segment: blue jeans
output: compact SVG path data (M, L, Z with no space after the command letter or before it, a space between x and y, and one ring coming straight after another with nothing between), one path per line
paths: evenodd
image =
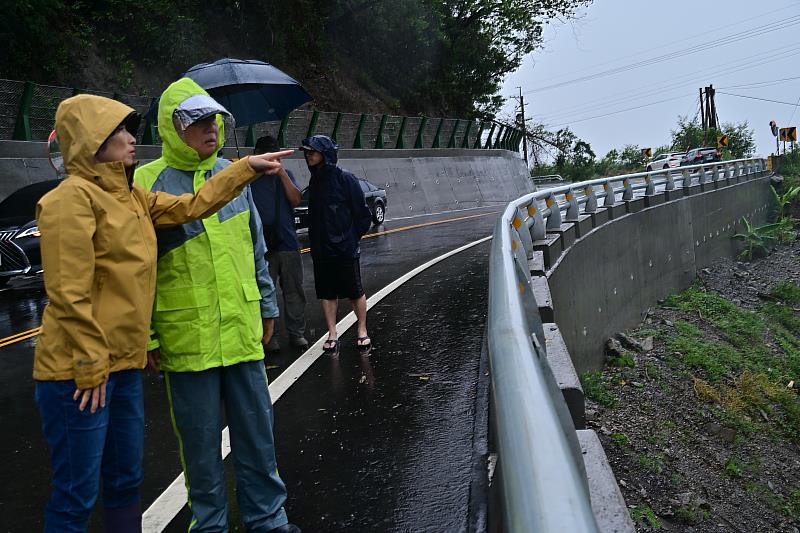
M50 449L53 474L51 495L45 510L45 532L71 533L85 531L90 514L98 496L101 474L103 482L103 502L106 509L124 508L138 503L142 474L144 415L141 370L126 370L110 374L107 385L105 408L100 408L92 414L88 405L82 413L78 408L79 402L72 399L76 386L74 380L56 381L36 381L35 397L42 420L43 433Z

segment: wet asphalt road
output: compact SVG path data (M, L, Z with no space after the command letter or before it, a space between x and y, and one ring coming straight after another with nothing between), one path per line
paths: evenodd
M480 346L485 318L489 244L485 243L445 260L408 282L369 311L368 322L375 349L367 359L357 355L353 329L343 336L340 358L321 357L275 405L275 430L279 468L290 493L287 508L290 518L307 531L427 531L464 530L469 514L473 431ZM49 461L33 399L32 362L35 337L0 348L0 416L4 426L0 452L7 460L0 462L2 531L27 532L41 530L43 508L48 494ZM420 264L460 246L489 235L502 206L387 222L382 231L439 221L447 222L363 239L361 267L364 286L368 296ZM141 490L144 509L181 473L161 377L145 373L145 482ZM47 298L39 279L12 282L11 288L0 291L0 339L37 327ZM304 253L303 260L307 299L307 339L312 343L326 332L314 293L311 258ZM279 354L267 355L266 364L271 381L301 354L285 349ZM185 531L190 516L185 508L165 531ZM102 531L100 512L94 514L88 531ZM244 531L236 523L236 511L231 509L232 531ZM339 319L349 312L348 302L340 302ZM287 340L282 328L278 332L284 346Z

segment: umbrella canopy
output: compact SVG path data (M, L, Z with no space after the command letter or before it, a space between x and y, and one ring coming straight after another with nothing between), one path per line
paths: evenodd
M194 80L233 115L237 126L246 126L258 123L282 119L293 110L312 99L308 92L294 79L269 63L255 60L243 60L226 58L210 63L199 64L190 68L184 75Z

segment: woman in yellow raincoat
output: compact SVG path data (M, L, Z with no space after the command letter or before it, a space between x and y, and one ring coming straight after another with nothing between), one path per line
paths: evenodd
M141 372L144 368L155 287L156 241L154 227L174 226L211 215L236 196L259 174L278 172L281 158L292 152L287 151L244 158L215 175L195 194L174 195L146 191L131 182L135 165L135 134L140 118L133 109L117 101L93 95L79 95L61 102L56 113L56 130L67 173L65 181L41 199L37 207L45 285L49 300L45 310L34 362L35 393L45 437L50 448L53 471L52 492L45 511L45 532L83 532L98 495L101 476L107 532L124 533L141 530L139 495L142 473L144 417ZM212 114L227 112L210 98L202 112Z

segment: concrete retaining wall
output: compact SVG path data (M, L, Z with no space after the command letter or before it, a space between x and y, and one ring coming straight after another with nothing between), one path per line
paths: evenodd
M547 273L555 320L560 329L578 373L600 368L603 363L603 343L615 333L633 327L641 321L647 309L669 294L689 286L698 271L720 257L734 257L739 249L731 236L744 230L743 215L756 225L766 223L770 202L769 178L759 178L684 197L620 217L598 227L573 243Z
M504 203L530 192L533 186L527 175L525 164L517 154L503 150L482 150L450 149L446 150L341 150L339 165L387 190L387 218L392 218ZM46 143L32 142L0 141L0 201L21 187L36 182L56 178L55 172L44 155L48 152ZM285 160L286 167L293 172L301 188L307 185L310 175L301 154L294 154ZM136 150L141 162L147 162L160 156L160 147L140 146ZM236 157L236 150L225 149L225 157ZM243 148L242 155L249 152Z

